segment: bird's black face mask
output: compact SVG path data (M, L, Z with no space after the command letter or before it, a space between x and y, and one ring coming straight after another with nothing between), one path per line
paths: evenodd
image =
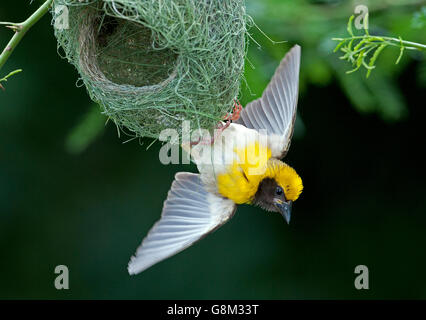
M290 222L292 206L292 201L287 201L285 195L284 191L277 183L274 179L269 178L265 178L259 185L259 186L254 199L253 204L257 205L266 210L269 211L279 212L283 216L287 223Z

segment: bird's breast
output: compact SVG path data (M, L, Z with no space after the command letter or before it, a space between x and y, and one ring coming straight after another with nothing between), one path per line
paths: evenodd
M250 129L238 124L231 124L214 142L212 145L196 145L191 151L191 155L201 174L201 178L209 191L230 199L239 204L250 202L257 190L259 184L266 169L267 162L271 155L271 151L268 147L266 137L261 135L255 130Z

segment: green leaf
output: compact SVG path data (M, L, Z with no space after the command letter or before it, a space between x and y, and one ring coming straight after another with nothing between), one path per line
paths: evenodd
M372 68L368 70L367 73L366 77L368 78L369 77L372 70L375 66L374 66L377 59L383 49L387 46L386 44L382 44L376 49L372 57L369 62L369 67L371 67Z
M341 46L345 43L345 40L344 40L339 43L337 45L333 51L333 52L337 52Z
M408 111L406 105L399 87L394 80L384 75L380 72L375 73L375 77L374 81L367 81L365 82L374 96L376 101L376 105L379 113L384 120L391 122L397 121L403 119L407 115Z
M403 55L405 47L402 43L402 39L403 38L399 37L400 41L400 52L398 57L395 63L396 64L398 64L400 61Z
M357 74L347 75L341 73L341 68L336 66L336 74L339 82L343 90L353 106L360 112L365 113L370 113L375 111L375 101L374 97L371 93L366 86L365 82L361 76Z
M364 59L365 49L361 51L358 56L356 62L358 69L361 66Z
M368 26L369 13L367 12L364 18L364 28L365 34L368 36L369 35Z
M15 70L9 73L9 74L2 78L0 78L0 82L4 81L5 82L6 82L8 78L20 72L22 72L22 69L19 69Z
M352 28L352 23L354 19L354 15L350 15L352 16L350 17L348 22L347 29L348 33L352 36L354 36Z
M361 47L361 46L369 40L366 39L364 39L360 41L353 49L354 52L358 51Z
M65 149L70 153L74 154L78 154L82 152L88 148L101 134L105 128L106 118L100 111L99 104L92 104L90 108L80 121L71 131L68 135L65 142Z

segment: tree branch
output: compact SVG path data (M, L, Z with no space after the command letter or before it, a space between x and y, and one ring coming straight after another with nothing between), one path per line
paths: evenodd
M399 47L401 43L402 44L410 47L406 47L406 49L412 49L419 50L421 51L426 50L426 45L424 44L408 41L392 37L382 36L373 36L375 35L369 36L364 35L362 36L355 36L344 38L332 38L332 40L337 41L349 41L353 39L357 40L366 39L370 40L371 41L383 42L387 41L387 44L392 45Z
M4 77L0 79L0 89L4 90L6 89L2 86L1 82L5 82L9 79L8 78L20 72L22 72L22 69L18 69L16 70L15 70L11 72L7 75Z
M6 62L16 47L22 39L27 31L45 15L48 11L54 0L46 0L44 4L40 6L38 10L33 13L28 19L21 23L16 23L0 22L1 25L5 25L9 28L16 32L4 49L0 56L0 70Z

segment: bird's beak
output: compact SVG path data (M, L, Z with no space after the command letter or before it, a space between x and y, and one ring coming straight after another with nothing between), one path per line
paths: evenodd
M275 202L275 205L278 210L282 215L288 224L289 224L291 216L292 205L292 201L291 200L286 202L287 201L282 201L277 199Z

